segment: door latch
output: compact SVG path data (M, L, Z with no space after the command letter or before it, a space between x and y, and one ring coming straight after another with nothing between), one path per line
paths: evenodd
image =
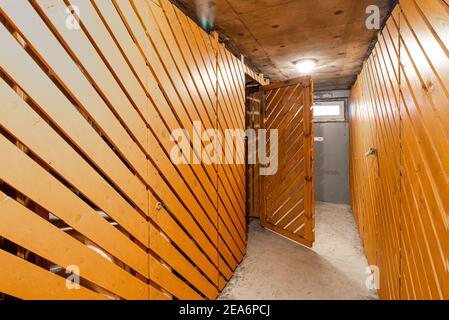
M375 148L370 148L365 154L366 157L373 156L377 156L378 154L378 150Z

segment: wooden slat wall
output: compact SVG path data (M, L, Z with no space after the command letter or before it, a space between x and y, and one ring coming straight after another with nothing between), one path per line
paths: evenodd
M245 165L173 164L169 157L174 144L170 139L172 130L183 128L192 136L201 134L193 127L194 120L200 122L203 129L245 128L245 66L218 42L218 37L208 35L167 0L91 0L58 0L20 1L0 0L0 38L3 49L0 53L0 94L2 105L0 120L0 265L0 293L24 299L215 299L242 259L246 249L245 182ZM81 290L66 290L64 269L72 265L80 268ZM79 8L80 29L72 30L66 26L69 5ZM191 155L201 155L201 146L190 143Z
M385 299L449 299L449 210L448 206L449 194L449 76L449 35L446 23L449 19L449 7L447 2L440 0L402 0L387 23L371 56L366 63L353 90L350 109L351 125L351 191L352 205L364 243L369 262L380 267L380 296ZM366 158L363 154L371 147L378 148L378 156Z
M220 258L219 263L220 278L219 289L223 288L227 280L232 276L232 272L242 260L246 252L246 174L245 157L244 150L235 148L234 164L229 165L225 163L218 166L218 181L219 249ZM245 72L242 62L228 52L223 45L219 45L217 59L217 90L218 94L217 127L223 133L227 128L245 130ZM227 152L226 148L233 148L228 144L222 143L223 157L224 161ZM223 135L223 142L226 136Z

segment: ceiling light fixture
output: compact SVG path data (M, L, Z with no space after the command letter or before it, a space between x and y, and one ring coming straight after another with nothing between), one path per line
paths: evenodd
M295 65L298 70L299 71L304 74L309 74L312 72L316 65L318 61L314 59L303 59L295 62Z

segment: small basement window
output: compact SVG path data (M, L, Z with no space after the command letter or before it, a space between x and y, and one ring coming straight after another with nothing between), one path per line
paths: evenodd
M320 122L341 121L345 121L345 100L339 101L326 101L316 102L313 107L314 113L314 122Z

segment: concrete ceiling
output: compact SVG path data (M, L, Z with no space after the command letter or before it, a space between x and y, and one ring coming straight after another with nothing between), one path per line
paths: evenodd
M312 58L319 61L313 73L316 90L347 89L352 86L376 38L377 30L368 30L364 24L367 18L366 9L369 5L377 5L380 9L382 22L384 21L394 1L388 0L173 0L179 7L206 29L213 29L219 32L223 41L234 51L243 54L251 64L273 82L280 81L300 76L294 65L295 61L305 58Z

